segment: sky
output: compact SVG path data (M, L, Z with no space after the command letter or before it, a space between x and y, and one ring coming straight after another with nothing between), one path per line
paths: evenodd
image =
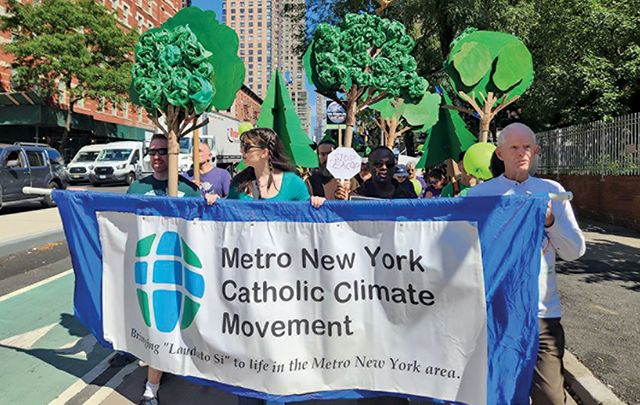
M192 6L198 7L203 10L213 10L216 14L216 16L222 24L222 0L192 0ZM313 132L316 124L316 98L315 87L309 84L305 77L305 83L306 89L308 93L308 99L311 110L311 136L313 136ZM285 72L281 72L284 76Z

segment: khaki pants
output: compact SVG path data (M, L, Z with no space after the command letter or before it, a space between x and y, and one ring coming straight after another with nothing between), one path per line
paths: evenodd
M563 360L565 340L564 331L560 322L560 318L554 318L542 319L539 319L540 334L539 343L539 350L534 375L531 396L533 405L561 405L565 404L564 386L564 373Z

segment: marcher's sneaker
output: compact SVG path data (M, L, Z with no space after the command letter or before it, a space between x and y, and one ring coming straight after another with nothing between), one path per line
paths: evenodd
M159 403L157 397L149 398L150 397L145 397L143 396L139 402L138 405L159 405Z

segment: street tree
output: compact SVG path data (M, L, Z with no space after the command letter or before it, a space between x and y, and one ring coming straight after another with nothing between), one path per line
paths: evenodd
M0 17L2 22L1 29L12 33L13 40L2 48L14 57L12 65L16 90L35 90L49 102L68 105L62 143L63 150L68 142L72 113L80 100L97 100L104 98L118 104L126 100L131 77L131 54L138 34L134 31L125 32L118 25L116 17L93 0L43 0L39 5L23 4L16 0L7 0L7 13ZM65 100L60 90L61 83L68 94L68 100Z
M372 104L389 97L417 100L426 92L424 82L416 73L417 63L410 54L415 43L401 22L366 14L347 14L339 25L319 24L314 31L313 39L304 57L306 71L317 92L341 104L346 112L344 146L350 147L357 113Z

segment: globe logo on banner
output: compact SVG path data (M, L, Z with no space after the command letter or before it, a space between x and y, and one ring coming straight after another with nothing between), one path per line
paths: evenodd
M153 234L139 240L136 247L135 280L137 288L137 297L140 309L146 325L151 328L153 323L158 331L166 333L173 331L179 322L181 330L188 328L194 319L200 307L199 300L203 297L205 289L204 277L194 270L202 268L202 263L196 254L176 232L164 232L156 244L157 234Z

